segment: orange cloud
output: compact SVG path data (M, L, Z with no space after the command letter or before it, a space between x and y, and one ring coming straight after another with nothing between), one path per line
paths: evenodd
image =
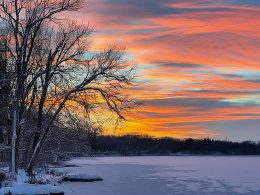
M75 16L85 21L90 20L98 31L93 38L95 48L101 48L108 43L117 43L127 46L127 57L132 59L138 66L138 74L141 81L140 85L127 92L139 97L146 103L134 114L129 115L130 120L123 128L122 133L142 133L157 136L188 137L215 137L221 134L203 126L203 123L225 121L237 121L238 127L244 120L260 118L260 112L258 99L260 94L260 81L256 79L260 76L260 19L260 7L256 5L238 5L234 3L228 3L224 0L219 1L189 0L180 1L150 2L147 6L144 2L130 1L122 2L115 0L99 0L90 2L86 12L76 13Z

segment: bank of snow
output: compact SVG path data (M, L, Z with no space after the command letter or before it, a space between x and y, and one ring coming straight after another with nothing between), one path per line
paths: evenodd
M0 190L0 194L47 194L64 194L63 190L62 190L55 186L54 178L50 178L53 177L49 174L42 172L40 173L42 174L37 174L35 177L35 181L40 179L41 183L45 183L44 185L36 184L29 184L29 179L25 171L20 169L17 174L17 179L15 183L11 186L3 187ZM51 184L46 184L49 182Z
M64 181L75 182L87 182L102 181L103 179L101 177L93 175L81 174L74 174L72 175L65 175L62 180Z
M18 170L16 182L12 184L10 183L6 183L6 185L11 185L9 186L0 188L0 195L3 194L38 194L47 194L45 195L53 194L51 195L60 194L58 195L63 194L65 192L58 187L55 187L60 184L60 182L64 181L65 182L89 182L100 181L104 180L100 177L95 175L83 174L67 174L64 169L62 172L52 168L42 169L35 169L35 173L34 177L30 178L30 180L25 171L20 169ZM66 165L64 166L67 167L72 167L70 166Z
M15 194L64 194L64 192L57 187L56 186L48 185L39 185L29 184L23 183L25 184L15 184L14 186L10 187L4 187L0 189L0 194L10 194L8 193Z

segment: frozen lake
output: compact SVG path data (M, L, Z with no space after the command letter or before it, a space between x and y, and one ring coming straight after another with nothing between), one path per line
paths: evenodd
M98 175L104 179L103 181L88 183L63 183L59 187L65 190L66 194L93 195L147 195L198 194L260 194L260 157L243 156L174 156L172 157L110 157L88 158L73 159L66 164L75 165L79 167L73 167L65 168L66 171L70 173Z

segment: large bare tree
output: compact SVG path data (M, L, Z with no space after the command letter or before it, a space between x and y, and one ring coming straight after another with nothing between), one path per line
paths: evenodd
M136 102L124 94L124 89L128 88L133 82L133 78L132 69L124 58L124 53L122 49L116 46L112 46L102 51L95 51L90 48L90 35L93 31L88 25L80 24L74 21L70 21L61 17L60 13L71 11L76 11L83 6L83 0L0 0L0 8L1 26L3 35L7 41L4 49L8 54L8 62L7 66L12 78L11 82L13 99L10 106L12 115L13 126L12 131L12 171L15 176L21 137L26 129L24 127L31 115L36 112L37 125L31 136L28 144L29 150L29 156L26 168L29 173L32 173L33 166L53 123L64 109L71 109L73 104L83 108L85 113L97 112L98 110L107 109L115 113L121 119L123 119L124 112L136 106ZM44 119L47 115L48 120Z

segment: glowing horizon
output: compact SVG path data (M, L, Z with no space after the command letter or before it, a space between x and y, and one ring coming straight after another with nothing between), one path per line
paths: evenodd
M223 139L227 138L233 140L260 140L260 103L260 3L256 0L221 0L217 1L207 0L166 0L162 2L154 0L86 0L87 7L80 12L75 13L74 17L83 21L88 21L98 31L93 35L95 47L101 47L114 42L127 47L127 55L137 66L137 73L141 84L133 89L131 93L144 100L144 106L140 107L136 112L129 115L129 120L120 133L127 133L147 134L153 136L166 136L182 138L189 137L198 138L207 137Z

